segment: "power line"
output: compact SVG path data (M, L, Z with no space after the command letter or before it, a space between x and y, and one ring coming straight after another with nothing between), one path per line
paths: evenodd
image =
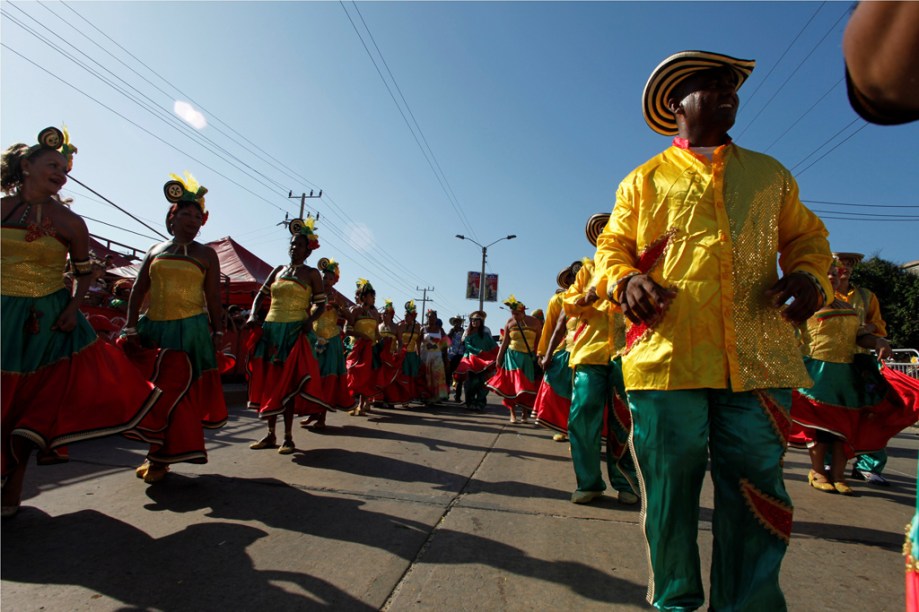
M813 208L811 212L822 213L839 215L843 215L860 218L872 218L896 220L898 219L903 220L919 220L919 216L915 215L878 214L828 210L824 210Z
M919 205L890 205L874 204L852 203L837 202L833 201L816 200L806 199L801 202L807 203L831 205L854 207L881 208L919 208Z
M837 87L844 81L844 77L841 78L835 83L816 101L787 128L762 151L766 153L801 121L824 99Z
M846 15L848 11L848 9L839 16L839 17L827 31L824 35L814 46L782 83L779 87L755 115L741 132L738 138L742 136L752 125L756 120L782 90L791 79L813 54L816 50L830 34L833 30Z
M795 175L796 177L800 176L804 172L827 156L830 153L853 137L859 132L863 129L868 126L868 122L864 122L861 126L835 145L829 149L808 165L799 171ZM794 167L796 167L805 161L803 160ZM854 120L859 122L859 119ZM850 123L847 127L853 124ZM792 167L792 171L794 170Z
M474 236L476 235L474 230L461 212L457 204L451 198L443 178L437 171L433 162L419 139L419 137L395 96L388 82L384 76L377 62L347 9L343 0L339 0L341 6L378 74L406 124L440 186L457 215L460 221L469 233Z

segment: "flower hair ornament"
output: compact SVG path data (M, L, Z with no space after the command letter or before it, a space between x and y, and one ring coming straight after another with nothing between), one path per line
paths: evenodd
M334 259L328 258L322 258L318 261L317 265L320 270L324 272L328 272L338 278L340 274L339 264Z
M42 149L48 149L56 151L63 155L67 161L67 173L72 169L73 159L73 155L77 153L77 148L70 142L69 133L65 125L61 130L55 127L47 127L40 132L37 139L38 143L29 147L27 157Z
M362 278L357 278L356 285L357 293L360 297L369 293L375 293L375 291L369 280Z
M289 223L288 228L292 235L302 235L307 238L308 244L310 250L315 250L319 248L319 238L315 231L315 224L319 217L308 215L305 220L295 219Z
M172 173L170 176L171 180L166 183L163 189L167 200L173 204L169 211L171 215L175 212L180 202L192 202L198 205L202 213L202 227L206 224L209 214L205 207L205 199L204 197L208 190L199 184L189 171L184 171L184 178Z
M417 308L414 300L410 300L404 304L406 314L417 314Z
M385 312L390 311L394 313L395 311L393 304L391 299L385 299L384 302L383 311Z
M520 303L512 293L503 303L513 312L516 311L523 311L527 308L525 306L521 301Z

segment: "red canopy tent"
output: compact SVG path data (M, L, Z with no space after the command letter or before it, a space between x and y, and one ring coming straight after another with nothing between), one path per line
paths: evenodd
M220 263L221 275L221 297L225 305L237 304L246 308L250 306L254 297L273 269L271 265L262 260L230 237L225 237L207 244L216 251Z

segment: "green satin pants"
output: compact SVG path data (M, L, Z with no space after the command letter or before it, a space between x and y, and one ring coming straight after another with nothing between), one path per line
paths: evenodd
M611 409L614 390L623 389L621 382L621 371L616 364L606 365L576 365L573 369L572 398L568 426L568 434L578 491L603 491L606 487L602 477L600 451L604 412ZM609 482L615 490L638 493L637 478L627 443L631 424L620 422L629 418L616 418L611 412L608 416L606 459Z
M667 391L629 391L629 400L633 420L632 439L643 501L643 529L648 545L650 572L648 601L660 610L694 610L705 604L697 540L700 494L709 458L715 491L712 520L713 544L711 578L710 609L719 611L736 610L778 611L787 609L779 583L779 573L791 530L792 505L783 483L781 462L786 448L787 417L791 401L790 389L734 393L727 390L700 389Z

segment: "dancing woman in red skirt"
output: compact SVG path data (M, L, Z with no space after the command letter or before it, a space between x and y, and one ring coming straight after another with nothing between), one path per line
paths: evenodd
M374 397L378 392L377 383L377 374L374 365L373 349L378 339L378 326L381 320L380 315L374 306L376 293L369 281L361 278L357 280L356 303L351 309L349 315L350 321L346 329L346 334L354 337L354 344L346 359L348 384L353 394L358 397L359 405L349 413L354 417L368 414Z
M2 391L2 516L8 517L18 513L28 457L35 448L54 461L66 461L66 456L54 452L67 444L133 430L159 398L159 393L116 347L100 339L78 309L90 285L89 235L84 221L61 202L58 195L66 180L76 148L70 144L68 134L52 127L41 131L38 145L14 144L2 154L2 190L10 196L2 198L2 245L0 251L2 266ZM73 294L65 287L63 275L68 255L76 284Z
M250 328L259 326L257 315L266 296L270 295L271 304L257 341L250 352L247 368L249 376L249 407L258 410L260 418L267 419L268 432L265 437L249 446L252 450L277 447L275 430L278 415L282 413L284 424L284 440L279 449L279 454L289 454L296 450L291 433L294 414L324 414L328 407L323 399L319 365L313 351L315 343L313 323L324 312L327 298L319 271L305 264L306 259L319 245L313 218L309 219L298 228L292 224L292 236L289 249L290 261L288 265L275 268L253 301L250 317L246 325Z

